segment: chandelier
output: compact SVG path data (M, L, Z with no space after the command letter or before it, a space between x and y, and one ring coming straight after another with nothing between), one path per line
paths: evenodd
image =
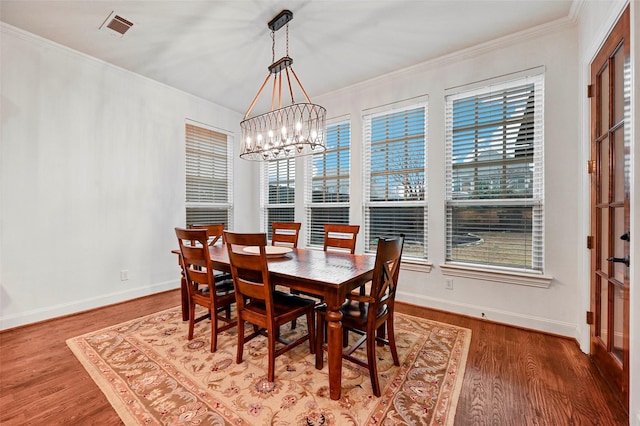
M288 22L292 20L293 16L292 12L284 9L269 22L267 26L271 29L272 47L272 63L268 68L269 72L240 124L242 135L241 158L252 160L268 161L297 156L324 152L325 148L326 108L312 103L292 67L293 59L289 57L288 46ZM256 104L268 82L273 76L273 84L271 102L271 110L266 113L247 118ZM275 62L275 32L286 25L286 55ZM307 102L305 103L295 103L292 85L292 76ZM291 100L291 105L282 107L283 93L283 73Z

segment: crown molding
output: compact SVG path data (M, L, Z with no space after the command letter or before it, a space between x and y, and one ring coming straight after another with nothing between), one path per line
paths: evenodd
M365 87L387 79L394 79L420 71L427 69L441 67L464 60L479 56L491 51L519 44L529 40L533 39L570 28L576 25L577 16L569 16L541 25L525 30L514 33L445 55L381 75L338 89L315 96L318 97L336 94L346 91ZM581 3L584 0L575 0Z

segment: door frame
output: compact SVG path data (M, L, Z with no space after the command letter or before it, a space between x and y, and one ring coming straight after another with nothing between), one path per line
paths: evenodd
M596 39L599 43L592 51L591 59L583 62L585 88L591 84L596 85L592 77L591 64L598 59L602 51L612 49L618 43L610 41L609 37L617 25L626 26L629 37L624 40L630 56L633 88L634 74L638 76L638 71L634 65L634 50L637 51L633 28L630 24L633 11L631 6L627 1L608 22L602 35ZM630 127L631 139L631 163L629 167L632 180L630 181L629 220L627 231L631 230L632 239L629 245L631 265L638 264L633 261L638 259L634 246L638 247L637 237L640 233L639 228L634 225L634 213L640 210L634 209L634 188L640 187L633 182L634 170L640 170L634 166L634 153L636 165L638 161L640 148L635 140L635 119L638 115L638 111L634 112L634 106L638 103L636 95L638 91L636 86L636 92L631 94L631 115L625 125ZM594 276L594 265L596 261L595 247L587 252L585 259L585 294L587 310L593 315L595 311L593 296ZM627 350L624 363L627 369L628 376L622 402L629 411L631 421L634 407L633 398L637 391L633 392L633 366L629 354L633 351L634 343L627 341L625 345ZM594 220L594 192L596 188L592 185L593 175L589 174L585 184L584 199L586 215L585 226L588 231L587 235L595 238ZM587 142L584 153L587 160L595 160L593 149L594 119L593 98L589 98L586 104L584 134ZM633 305L638 296L634 296L634 292L627 290L626 307L628 317L627 339L631 339L634 332L634 318ZM583 351L594 356L592 342L593 336L591 332L592 326L587 325L586 330L586 339L581 341L581 347ZM629 287L633 288L634 275L632 266L626 271L629 282ZM636 175L635 182L639 181ZM636 85L639 79L635 79ZM637 238L633 238L635 232ZM636 318L635 323L640 322ZM640 412L637 419L640 420ZM585 337L584 332L581 336Z

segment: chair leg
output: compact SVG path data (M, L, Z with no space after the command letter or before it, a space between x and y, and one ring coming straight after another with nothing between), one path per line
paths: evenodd
M380 397L381 393L380 388L377 372L377 366L375 349L376 347L376 340L374 336L370 335L366 338L367 353L367 357L369 365L369 369L373 392L376 397Z
M383 324L376 330L376 335L379 340L378 341L378 346L384 346L384 344L382 340L385 339L386 336L385 329L386 324L387 323Z
M211 316L211 349L210 349L212 353L216 351L217 347L217 314L216 316L215 314Z
M189 323L188 340L192 340L193 338L195 319L195 304L191 304L189 307Z
M324 352L323 348L324 344L325 328L325 323L323 314L318 311L316 315L316 346L315 350L316 362L316 369L321 370L323 367L323 356Z
M297 326L297 319L293 319L291 322L291 330L294 330ZM290 290L290 294L294 295L298 295L301 293L297 290Z
M400 364L396 346L395 336L394 329L393 312L391 312L387 320L387 329L389 345L392 355L394 361L394 365L399 366Z
M275 382L275 346L276 338L275 331L272 327L268 327L267 335L268 339L268 382Z
M243 354L244 339L245 321L238 316L237 331L238 339L237 346L237 350L236 363L239 364L242 362Z
M315 355L316 347L316 343L315 332L316 334L315 325L315 320L313 311L311 311L306 314L307 320L307 324L309 339L310 353Z

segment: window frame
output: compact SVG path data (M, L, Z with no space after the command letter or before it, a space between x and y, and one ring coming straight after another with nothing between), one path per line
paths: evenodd
M272 232L271 222L291 222L295 221L296 187L296 157L287 157L268 161L261 164L260 186L261 190L261 208L260 208L263 231L267 233L267 236L270 241ZM286 162L288 163L285 169L286 178L282 180L278 179L275 181L286 183L287 190L294 196L290 199L286 194L287 202L270 202L270 175L271 167L277 167ZM275 214L279 209L284 215ZM291 213L287 213L290 209Z
M382 235L372 235L371 210L379 207L402 208L417 208L422 209L421 217L422 235L422 241L415 244L422 248L422 254L412 253L410 249L409 238L405 239L405 248L403 254L403 260L406 264L411 263L428 265L428 219L429 213L428 202L428 97L427 95L363 111L362 123L363 127L363 145L362 150L363 160L362 164L363 172L363 217L364 253L374 254L376 241ZM421 108L424 118L422 124L422 146L419 151L423 156L423 163L420 169L423 176L422 183L422 192L421 199L413 200L372 201L372 176L376 175L372 170L372 123L375 119L387 116L388 117ZM405 142L415 138L415 134L406 138ZM391 144L394 139L388 139L385 145ZM385 184L386 191L389 191L389 184ZM380 173L388 174L388 168ZM410 167L403 170L411 170Z
M477 271L483 271L492 274L495 280L542 287L548 287L551 278L544 275L544 142L544 69L540 67L505 77L461 87L445 92L445 217L445 262L442 266L445 274L477 278ZM533 153L531 163L531 192L519 197L514 196L507 190L509 179L519 174L515 172L502 179L501 196L483 196L471 197L457 196L454 190L454 173L453 136L454 130L453 103L457 101L477 99L500 93L505 97L509 94L528 85L533 85L533 117L531 123L527 122L527 116L517 121L513 112L505 116L499 126L504 134L501 139L503 160L487 161L477 161L472 169L499 167L507 170L516 162L519 135L506 137L509 128L513 128L515 122L519 122L518 132L524 123L531 126L532 132L531 140ZM530 267L519 267L515 265L502 265L495 262L468 261L453 258L453 230L455 226L452 211L457 208L479 208L479 207L508 209L531 208L531 258ZM477 152L481 151L479 137L475 138L474 146ZM471 188L480 187L481 180L474 179ZM475 129L482 128L486 124L475 121ZM505 153L509 150L514 150L513 159ZM515 223L523 227L524 221ZM493 142L497 139L490 139L489 148Z
M186 120L185 127L185 226L196 224L225 223L225 228L231 228L233 224L233 186L232 182L233 170L233 151L234 137L228 132L202 123ZM208 170L204 169L201 175L191 174L189 170L195 168L200 169L199 156L189 154L198 151L195 142L217 144L222 145L225 138L224 147L212 147L212 154L207 156L203 152L202 159L208 157L212 171L217 157L219 161L221 157L226 167L226 174L218 179L211 177L204 176ZM226 193L225 200L203 200L208 197L195 197L191 194L197 191L198 184L194 184L194 180L205 185L208 179L211 185L206 185L208 191L213 194L219 193L221 187ZM205 219L199 220L189 220L192 218L201 216ZM197 142L195 137L196 132L201 135ZM210 139L205 135L210 134ZM219 213L211 213L212 210ZM220 211L225 213L220 215ZM198 214L199 211L204 213Z
M352 200L350 195L351 181L351 151L352 133L350 117L339 117L327 121L327 129L325 133L328 140L333 131L337 132L337 148L328 147L324 153L309 155L305 160L305 202L306 228L306 242L308 247L323 247L323 223L349 223ZM315 163L319 158L326 162L327 156L336 153L338 166L340 163L340 159L345 152L347 156L346 174L343 167L338 167L336 175L331 177L339 181L346 180L347 195L348 199L344 201L313 201L314 182L319 181L327 181L326 173L327 167L321 168L325 173L325 179L314 175L317 168ZM343 209L346 208L346 217L331 217L330 213L318 228L313 222L314 213L323 209ZM340 137L340 131L348 131L348 138L346 139ZM346 141L346 145L341 142Z

